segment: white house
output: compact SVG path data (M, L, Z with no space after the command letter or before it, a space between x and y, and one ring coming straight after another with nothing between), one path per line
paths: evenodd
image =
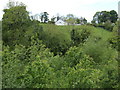
M62 20L59 20L55 22L55 25L67 25L67 23L66 22Z

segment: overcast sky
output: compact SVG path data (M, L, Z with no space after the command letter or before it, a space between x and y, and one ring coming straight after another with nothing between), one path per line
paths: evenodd
M58 12L60 16L64 15L65 16L67 14L73 14L78 17L82 17L81 16L86 18L89 22L92 20L93 16L97 11L101 11L106 10L106 11L115 10L118 12L118 3L120 0L13 0L16 1L23 2L26 6L27 4L27 9L30 13L31 11L33 15L36 14L38 14L45 11L49 13L49 17L51 17L57 15ZM5 7L6 9L6 4L7 4L9 0L0 0L0 20L2 19L3 13L2 11Z

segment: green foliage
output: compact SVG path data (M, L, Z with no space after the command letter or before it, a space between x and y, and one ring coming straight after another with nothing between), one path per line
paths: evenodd
M100 88L99 84L96 83L99 83L100 80L98 79L101 77L101 73L100 70L94 69L88 69L79 68L75 69L71 70L71 71L68 75L68 76L70 79L69 83L70 82L69 86L70 85L69 87L72 88Z
M116 59L117 57L117 52L113 49L107 46L110 46L105 44L107 44L108 43L104 43L105 39L102 39L102 41L98 39L97 43L92 36L91 40L89 36L88 41L78 47L72 47L67 51L65 55L60 57L59 55L55 56L43 45L41 44L42 42L37 39L36 40L36 36L31 38L32 41L28 48L22 45L16 45L14 50L11 51L8 46L4 46L3 49L3 60L2 64L3 70L3 87L6 88L11 88L9 87L18 88L59 88L109 88L117 88L118 86L118 78L117 63Z
M112 54L109 53L110 51L108 51L108 55L107 54L105 50L104 54L103 56L101 51L101 53L99 53L98 58L97 57L95 58L96 57L91 57L91 52L94 56L96 52L97 53L94 48L95 53L94 54L91 50L89 54L90 55L85 55L83 50L85 49L85 47L82 51L82 49L78 48L74 48L70 50L69 51L69 56L65 56L69 59L65 59L69 61L69 62L66 63L72 64L70 63L74 61L78 61L77 63L70 71L67 75L67 77L69 81L69 87L72 88L102 88L100 87L109 88L114 88L118 87L119 83L118 85L118 68L117 70L118 66L118 63L116 59L114 58L117 58L117 55L113 55L113 53L111 50L111 52ZM101 57L103 61L99 62L99 65L98 62L96 62L96 58L97 59L99 59L99 57ZM81 51L80 50L83 52L83 57L81 54L77 54ZM105 57L110 57L108 58L103 58ZM77 59L73 59L75 58L77 57Z
M78 45L81 43L84 43L90 35L90 31L89 31L86 29L73 29L71 32L71 38L73 41L73 45L77 46Z
M119 19L116 23L116 24L113 29L112 31L113 33L112 37L108 40L113 48L118 49L116 50L120 51L119 47L120 45L120 38L119 33L120 35L119 28L120 22Z
M21 28L19 29L26 27L24 26L29 25L30 19L27 11L26 10L26 6L17 6L13 7L9 9L4 9L4 13L5 12L2 19L3 27L4 32L6 30L15 30Z
M3 23L3 41L0 40L0 44L4 43L3 44L2 53L0 50L0 59L2 55L2 87L5 88L119 88L119 79L118 70L119 66L118 64L119 58L118 56L119 50L115 50L118 48L119 44L117 43L117 39L119 39L118 35L117 35L119 23L116 23L111 33L110 32L100 28L96 28L92 26L87 25L75 26L71 25L67 26L58 26L51 24L44 24L47 22L47 12L44 12L45 15L41 18L45 23L43 24L36 20L30 20L26 8L23 4L16 6L13 3L9 4L10 9L4 9L4 13L2 21ZM109 28L109 23L105 22L106 28ZM74 17L72 15L68 15L69 19ZM110 11L111 15L114 14L114 11ZM102 17L106 15L107 12L104 12ZM113 22L116 20L113 18L115 20L110 20Z
M63 55L66 51L67 49L68 51L68 47L69 48L71 43L71 39L69 33L65 31L60 28L60 29L61 30L57 29L57 26L51 25L48 25L44 26L43 30L44 28L44 38L42 40L45 45L49 48L50 48L53 53L54 51L55 56L58 52L58 54L62 53Z
M117 21L118 17L118 15L116 11L112 10L110 11L106 11L96 12L96 13L93 17L92 24L97 27L101 27L107 30L112 31L113 27L114 27L114 23Z
M120 45L120 36L114 36L110 39L109 40L109 41L112 47L119 51L120 51L119 47Z
M3 75L2 80L2 87L7 88L11 87L12 88L17 88L15 87L21 88L22 86L21 87L21 82L17 79L19 75L24 69L24 63L23 63L18 59L19 57L20 52L24 51L24 47L23 46L19 46L23 48L19 50L20 49L14 50L16 51L11 51L11 53L8 46L4 46L3 49L4 51L2 53L2 61L3 59L2 64L2 77Z
M46 12L42 12L44 13L41 13L41 22L42 22L46 23L48 20L48 15L50 15Z
M110 13L111 17L110 18L111 22L114 23L117 21L118 17L118 15L116 11L115 10L111 10Z
M29 72L33 73L38 71L34 71L35 66L37 68L35 65L37 64L35 63L40 63L36 65L42 65L42 61L43 63L48 57L52 57L53 55L54 54L50 53L48 49L46 49L44 45L42 45L40 41L36 40L35 41L33 37L31 44L32 45L28 48L27 48L24 46L20 45L16 45L14 50L12 51L10 51L9 47L3 47L3 60L2 64L3 70L3 87L6 88L10 87L17 88L26 87L30 87L32 83L32 82L31 78L31 82L27 83L26 79L27 78L29 78L32 76L26 76L30 74ZM42 67L46 67L46 65L44 66L45 65L38 67L38 69L40 68L43 69L41 68L45 69ZM30 68L32 68L31 71L28 72L29 67ZM46 71L41 70L44 72ZM29 79L27 79L28 81ZM36 87L35 85L34 87ZM42 87L41 85L40 87Z
M25 69L24 73L20 76L23 77L22 82L24 82L25 86L25 87L30 88L45 88L47 83L49 82L46 82L49 75L50 74L52 74L52 69L50 68L48 62L47 64L47 60L42 60L39 59L35 60L31 63L25 67Z
M83 54L81 49L80 49L76 47L73 47L71 48L67 51L65 56L65 60L68 64L68 66L72 67L76 65L78 62L79 64L80 59L84 56L81 54Z
M94 16L93 17L93 21L91 22L96 23L100 23L98 24L105 22L109 20L110 21L113 23L115 23L117 21L118 15L116 11L112 10L110 11L106 11L96 12Z
M85 54L90 55L90 57L92 57L96 63L105 63L107 59L108 60L109 60L113 58L113 57L116 58L117 58L117 53L115 49L114 51L114 49L110 47L111 46L107 44L109 43L107 43L101 39L102 40L97 41L99 40L95 40L98 38L95 39L91 38L92 39L88 40L89 41L85 43L83 47L83 50Z
M24 34L29 26L30 26L31 20L30 22L29 14L26 10L26 6L22 5L24 6L19 5L17 6L15 6L8 9L4 9L4 14L2 20L2 28L3 32L2 36L3 38L4 44L14 46L16 44L20 43L20 41L21 39L23 43L24 39L25 38L26 38Z

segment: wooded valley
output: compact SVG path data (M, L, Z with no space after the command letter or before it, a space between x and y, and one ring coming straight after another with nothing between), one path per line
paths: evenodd
M120 70L118 53L120 52L119 48L119 44L120 38L118 34L118 29L120 22L115 11L114 10L108 11L104 11L98 12L94 15L92 23L87 23L87 20L84 19L83 23L78 19L73 18L73 15L69 14L67 18L65 18L68 25L55 25L55 21L53 19L49 20L47 18L47 14L42 16L45 17L40 21L30 17L25 5L21 3L15 6L9 3L9 8L3 10L4 14L1 22L2 24L2 55L2 87L5 88L119 88L119 74L118 70ZM75 25L80 24L82 25Z

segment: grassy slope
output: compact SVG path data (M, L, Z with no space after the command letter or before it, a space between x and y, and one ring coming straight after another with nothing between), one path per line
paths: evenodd
M90 30L92 32L91 35L93 37L101 37L103 41L104 40L105 41L112 37L113 37L112 32L110 32L101 28L96 28L92 26L83 25L81 26L63 26L49 25L41 25L43 26L45 31L46 31L50 30L48 31L53 30L55 31L51 33L58 33L59 32L59 36L63 31L65 33L70 33L70 32L73 28L76 29L83 29ZM60 31L58 31L59 29ZM62 32L60 32L61 30Z

